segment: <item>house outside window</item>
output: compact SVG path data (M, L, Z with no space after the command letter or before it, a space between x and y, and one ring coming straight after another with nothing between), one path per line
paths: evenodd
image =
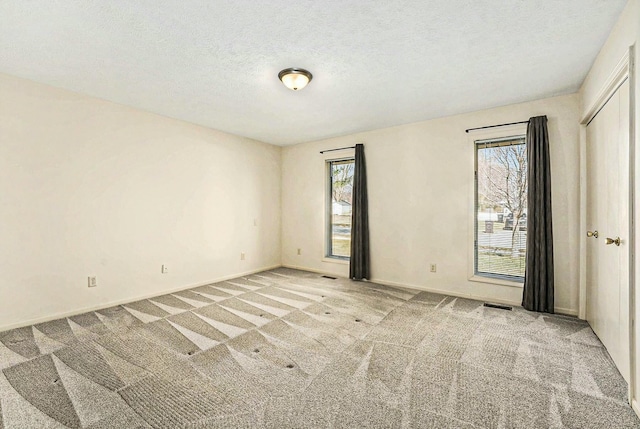
M330 258L343 259L348 260L350 256L353 178L355 167L355 162L353 158L333 160L327 160L327 215L326 238L326 256Z
M527 170L526 143L524 134L501 138L475 141L475 181L474 224L474 275L522 283L524 279L526 260L527 220Z

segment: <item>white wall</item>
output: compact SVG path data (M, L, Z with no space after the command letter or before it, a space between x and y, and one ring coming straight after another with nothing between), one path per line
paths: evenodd
M280 194L281 148L5 75L0 75L0 330L67 313L133 299L260 269L280 265ZM86 278L91 275L97 276L99 287L88 289ZM169 274L161 274L161 264L168 264ZM240 252L246 252L246 261L240 261Z
M581 89L582 101L581 107L582 117L586 114L596 102L601 91L606 85L610 75L620 60L630 48L628 47L635 45L635 72L631 77L632 82L635 81L635 102L632 101L635 111L635 202L636 211L634 221L636 230L635 235L635 260L631 268L635 271L636 283L635 321L640 319L640 258L636 255L640 255L640 133L638 129L640 125L640 70L637 66L640 62L640 0L630 0L626 6L595 61ZM640 375L640 329L636 326L632 341L632 366L635 365L635 373ZM632 370L632 377L636 380L631 380L632 388L632 404L636 413L640 415L640 406L638 402L640 395L640 377L634 376Z
M518 304L521 300L522 288L469 281L470 260L474 149L472 139L464 132L467 128L525 120L532 116L547 115L550 137L553 196L556 299L555 304L558 311L575 314L578 308L579 206L579 97L574 94L379 130L283 148L282 264L346 276L349 266L324 261L324 213L325 195L324 158L318 151L364 143L367 163L370 218L372 277L377 281ZM429 263L437 263L438 273L429 273ZM302 255L297 255L297 248L302 248Z
M581 109L582 113L586 113L589 108L595 103L600 91L606 82L607 79L617 64L631 46L637 42L640 31L640 0L630 0L625 7L618 20L600 51L581 87L580 93L582 97ZM636 44L636 58L639 47Z

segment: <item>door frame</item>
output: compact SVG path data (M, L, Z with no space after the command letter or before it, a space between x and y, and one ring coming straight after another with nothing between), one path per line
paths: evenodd
M587 136L586 127L599 112L625 81L629 80L629 147L628 151L629 173L629 214L628 260L629 264L629 322L629 401L638 415L640 411L636 405L636 376L635 353L636 346L635 323L635 306L636 271L635 256L636 252L635 203L635 103L635 45L631 45L612 71L599 92L594 102L588 109L580 121L580 246L579 299L579 318L586 321L587 294L586 275L587 241L586 232L587 228L586 219L587 202L586 175Z

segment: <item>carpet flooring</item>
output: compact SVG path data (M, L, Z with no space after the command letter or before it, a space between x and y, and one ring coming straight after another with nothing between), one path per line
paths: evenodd
M382 285L325 278L312 273L282 268L98 311L0 333L0 429L55 428L449 428L640 428L640 423L626 402L627 386L600 342L585 322L568 317L532 313L518 308L508 311L483 307L481 302Z

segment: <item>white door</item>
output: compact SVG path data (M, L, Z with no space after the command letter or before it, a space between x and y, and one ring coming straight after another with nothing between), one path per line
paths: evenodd
M629 229L629 159L628 155L629 135L629 85L627 80L606 104L587 127L587 229L595 234L587 239L587 320L608 351L624 378L629 382L629 313L628 309L629 287L629 251L628 247Z

